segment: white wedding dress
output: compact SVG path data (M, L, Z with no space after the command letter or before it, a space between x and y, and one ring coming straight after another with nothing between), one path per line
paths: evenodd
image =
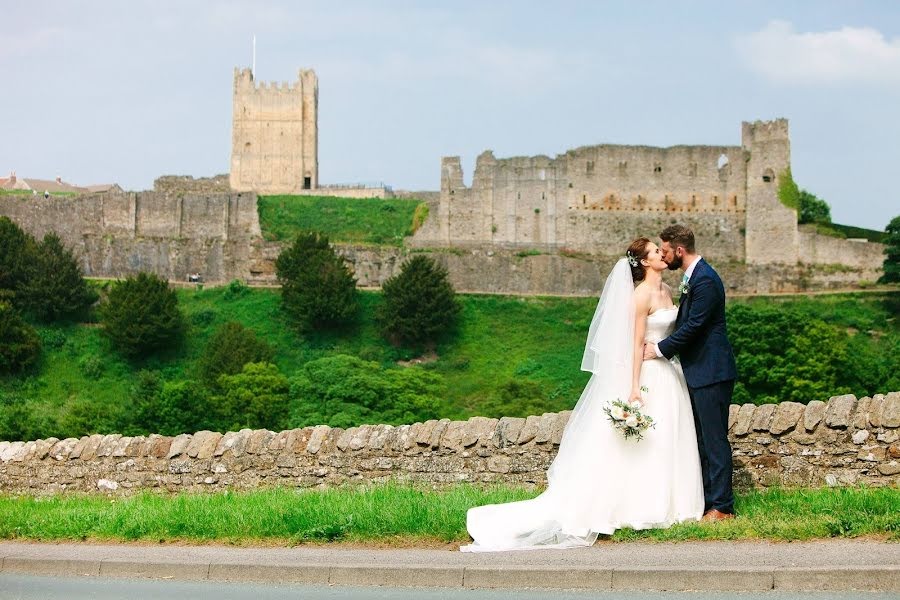
M680 362L661 359L644 361L639 380L646 389L643 411L654 419L656 427L645 431L642 440L626 439L610 423L602 408L615 398L626 399L630 390L631 343L625 341L633 327L623 327L624 300L615 301L616 290L609 291L615 268L603 292L613 299L612 305L603 306L603 294L589 336L583 368L593 372L565 429L558 453L548 471L548 486L542 494L531 500L472 508L467 513L467 529L475 542L460 549L467 552L562 548L593 545L599 534L612 534L616 529L628 527L635 529L664 528L678 522L700 519L704 506L701 471L691 404ZM674 328L677 308L659 310L648 316L645 340L654 343L666 337ZM623 282L617 291L630 302L633 287L629 273L627 292ZM602 308L612 320L603 322ZM625 315L633 320L633 309Z

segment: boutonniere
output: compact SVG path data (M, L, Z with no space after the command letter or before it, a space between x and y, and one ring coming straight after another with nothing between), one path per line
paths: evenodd
M678 290L681 295L686 295L690 292L690 287L688 283L686 282L682 282L679 286Z

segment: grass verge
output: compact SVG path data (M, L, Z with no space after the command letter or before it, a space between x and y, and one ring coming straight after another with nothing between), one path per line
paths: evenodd
M241 493L158 495L147 493L128 498L113 499L97 496L69 496L42 498L0 496L0 538L38 541L73 540L211 543L289 545L310 542L346 542L398 545L456 544L468 541L465 525L466 510L473 506L532 498L537 493L506 485L485 489L463 484L439 491L396 484L384 484L371 487L300 491L280 488ZM637 531L621 530L612 537L612 541L755 540L804 540L821 538L873 536L900 542L900 488L859 488L829 489L775 489L738 495L736 506L739 517L731 521L712 524L687 523L662 530Z

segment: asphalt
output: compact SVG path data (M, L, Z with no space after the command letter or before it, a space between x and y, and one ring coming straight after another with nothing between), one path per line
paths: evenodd
M900 543L846 540L806 542L758 542L600 543L584 549L471 554L445 550L375 549L317 546L286 548L261 548L209 546L0 542L0 574L110 577L360 586L468 588L630 590L645 591L847 591L900 592Z

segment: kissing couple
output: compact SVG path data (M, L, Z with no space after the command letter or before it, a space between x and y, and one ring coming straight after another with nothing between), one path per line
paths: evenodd
M591 546L600 534L609 535L619 528L666 528L675 523L694 520L715 521L733 518L732 455L727 436L729 407L737 374L733 352L727 337L724 287L716 271L696 252L694 233L684 225L671 225L661 232L659 246L645 237L634 240L608 276L589 329L581 367L592 374L565 427L558 452L547 472L547 488L532 500L475 507L467 512L467 528L474 541L460 550L474 552ZM627 438L611 425L604 410L614 400L625 400L651 416L655 426L644 434L642 442ZM671 288L662 280L662 271L683 269L678 307L673 304Z

